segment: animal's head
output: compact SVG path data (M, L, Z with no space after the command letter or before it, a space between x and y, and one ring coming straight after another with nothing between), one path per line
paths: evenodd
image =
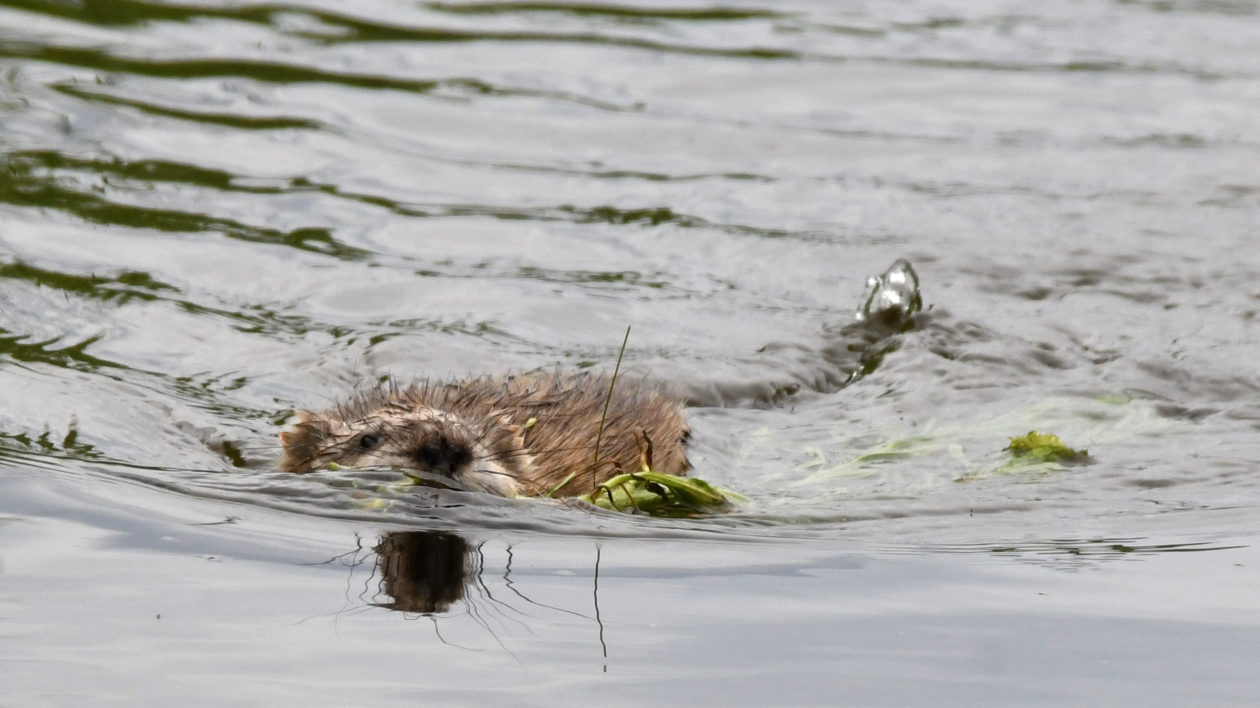
M310 472L333 463L347 467L396 467L450 480L471 488L511 497L524 493L518 473L530 463L519 428L505 418L480 421L471 421L442 410L399 403L385 403L367 411L362 405L321 413L299 411L297 420L290 429L280 434L284 455L280 465L283 470L296 473Z

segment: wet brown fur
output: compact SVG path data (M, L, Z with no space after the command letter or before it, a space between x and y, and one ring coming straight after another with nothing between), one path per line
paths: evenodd
M482 472L493 467L493 474L510 476L520 495L535 496L557 489L555 496L582 495L615 474L641 470L641 454L650 446L653 471L683 476L690 467L684 450L690 434L679 400L654 386L620 377L613 388L595 462L595 448L609 387L609 377L583 373L574 375L534 373L505 377L486 377L443 383L424 382L402 387L391 385L359 394L321 414L300 410L298 421L281 436L284 453L280 468L292 472L307 472L332 462L354 468L365 435L371 435L378 454L386 453L419 471L443 475L468 461Z

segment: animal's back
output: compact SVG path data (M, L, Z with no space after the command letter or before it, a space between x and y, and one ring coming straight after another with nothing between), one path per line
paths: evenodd
M418 384L405 389L404 395L415 403L480 418L506 416L506 424L520 428L523 446L532 457L533 464L524 471L525 480L542 492L549 491L573 473L573 479L557 492L564 495L590 492L594 485L620 472L633 472L641 470L641 456L650 453L652 470L667 474L684 475L690 467L684 450L690 435L679 401L656 386L639 381L618 379L609 398L609 377L589 374L535 374L500 377L486 377L445 384ZM599 458L595 458L597 440ZM609 406L604 416L605 400Z

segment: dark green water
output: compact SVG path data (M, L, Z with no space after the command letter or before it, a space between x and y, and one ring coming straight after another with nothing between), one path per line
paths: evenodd
M0 2L0 705L321 704L633 705L1250 704L1260 700L1260 316L1260 5L1255 2L843 3L176 3ZM691 398L697 473L752 497L739 514L707 519L653 519L429 489L366 491L346 475L286 476L274 470L278 434L296 407L318 407L381 379L611 365L629 325L628 367L672 384ZM900 257L915 263L927 309L909 331L873 344L850 324L866 280ZM1034 428L1089 450L1089 465L1010 468L1007 440ZM874 370L841 386L863 360Z

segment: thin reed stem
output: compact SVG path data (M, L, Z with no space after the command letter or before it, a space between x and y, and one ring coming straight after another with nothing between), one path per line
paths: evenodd
M601 445L607 414L620 367L626 348L631 329L628 324L609 385L609 389L605 399L597 435L592 466L592 476L597 475L598 465Z

